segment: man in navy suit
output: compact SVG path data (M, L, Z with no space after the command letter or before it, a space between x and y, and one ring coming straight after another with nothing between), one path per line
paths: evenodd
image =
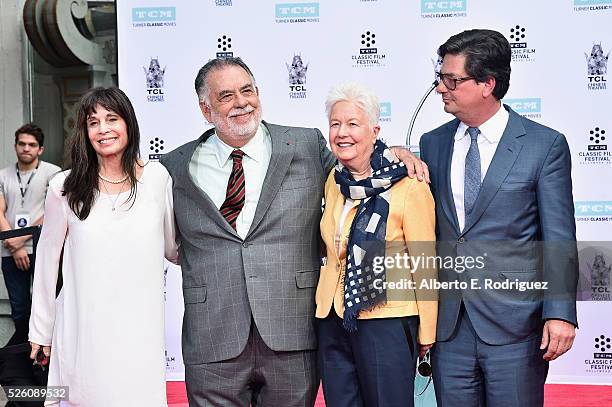
M575 295L578 272L571 176L570 152L565 137L558 132L520 116L500 102L509 87L511 52L508 41L499 32L488 30L469 30L453 36L440 46L438 53L443 60L436 90L442 97L445 111L455 116L453 120L422 136L420 143L421 157L429 167L432 189L436 202L439 256L452 255L458 267L460 260L480 258L472 268L440 269L440 279L445 282L464 283L455 290L441 290L436 344L432 352L436 396L439 407L472 406L542 406L548 363L571 349L577 325Z

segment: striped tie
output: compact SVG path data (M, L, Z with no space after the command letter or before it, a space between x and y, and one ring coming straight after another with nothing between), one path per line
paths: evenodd
M220 209L222 215L234 230L236 230L236 221L244 205L245 197L245 184L244 173L242 163L242 159L244 155L243 151L236 149L230 154L233 161L233 165L227 187L226 198Z

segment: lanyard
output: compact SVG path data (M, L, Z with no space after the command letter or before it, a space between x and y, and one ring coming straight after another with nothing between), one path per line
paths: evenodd
M40 160L39 160L35 169L30 176L24 188L22 184L22 181L19 169L17 163L16 166L16 172L20 190L21 198L21 208L23 208L25 200L25 196L29 188L30 182L31 184L32 179L36 173L40 164Z

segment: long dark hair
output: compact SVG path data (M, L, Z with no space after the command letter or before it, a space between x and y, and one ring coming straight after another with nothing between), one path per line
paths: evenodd
M78 109L76 129L70 144L71 170L64 182L63 195L68 197L69 206L80 220L85 220L89 215L95 199L99 192L98 183L99 165L97 155L88 137L87 120L90 114L95 113L98 105L117 114L125 121L127 129L127 146L121 159L123 171L127 174L131 189L127 201L132 200L132 205L136 197L138 183L135 166L140 156L139 149L140 139L139 128L133 106L124 92L115 87L97 87L89 91L81 98Z

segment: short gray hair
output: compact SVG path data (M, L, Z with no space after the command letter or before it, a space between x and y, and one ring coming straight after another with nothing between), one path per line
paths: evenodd
M209 60L199 71L195 79L195 89L200 102L209 103L208 96L208 85L207 80L210 73L215 70L231 66L237 66L245 70L249 75L255 87L256 85L254 76L249 68L240 57L228 57L226 58L217 58Z
M370 124L374 126L378 124L380 115L380 107L378 97L368 88L362 84L354 83L346 83L333 87L329 92L325 104L326 113L329 121L334 104L343 101L352 102L363 110L368 118Z

